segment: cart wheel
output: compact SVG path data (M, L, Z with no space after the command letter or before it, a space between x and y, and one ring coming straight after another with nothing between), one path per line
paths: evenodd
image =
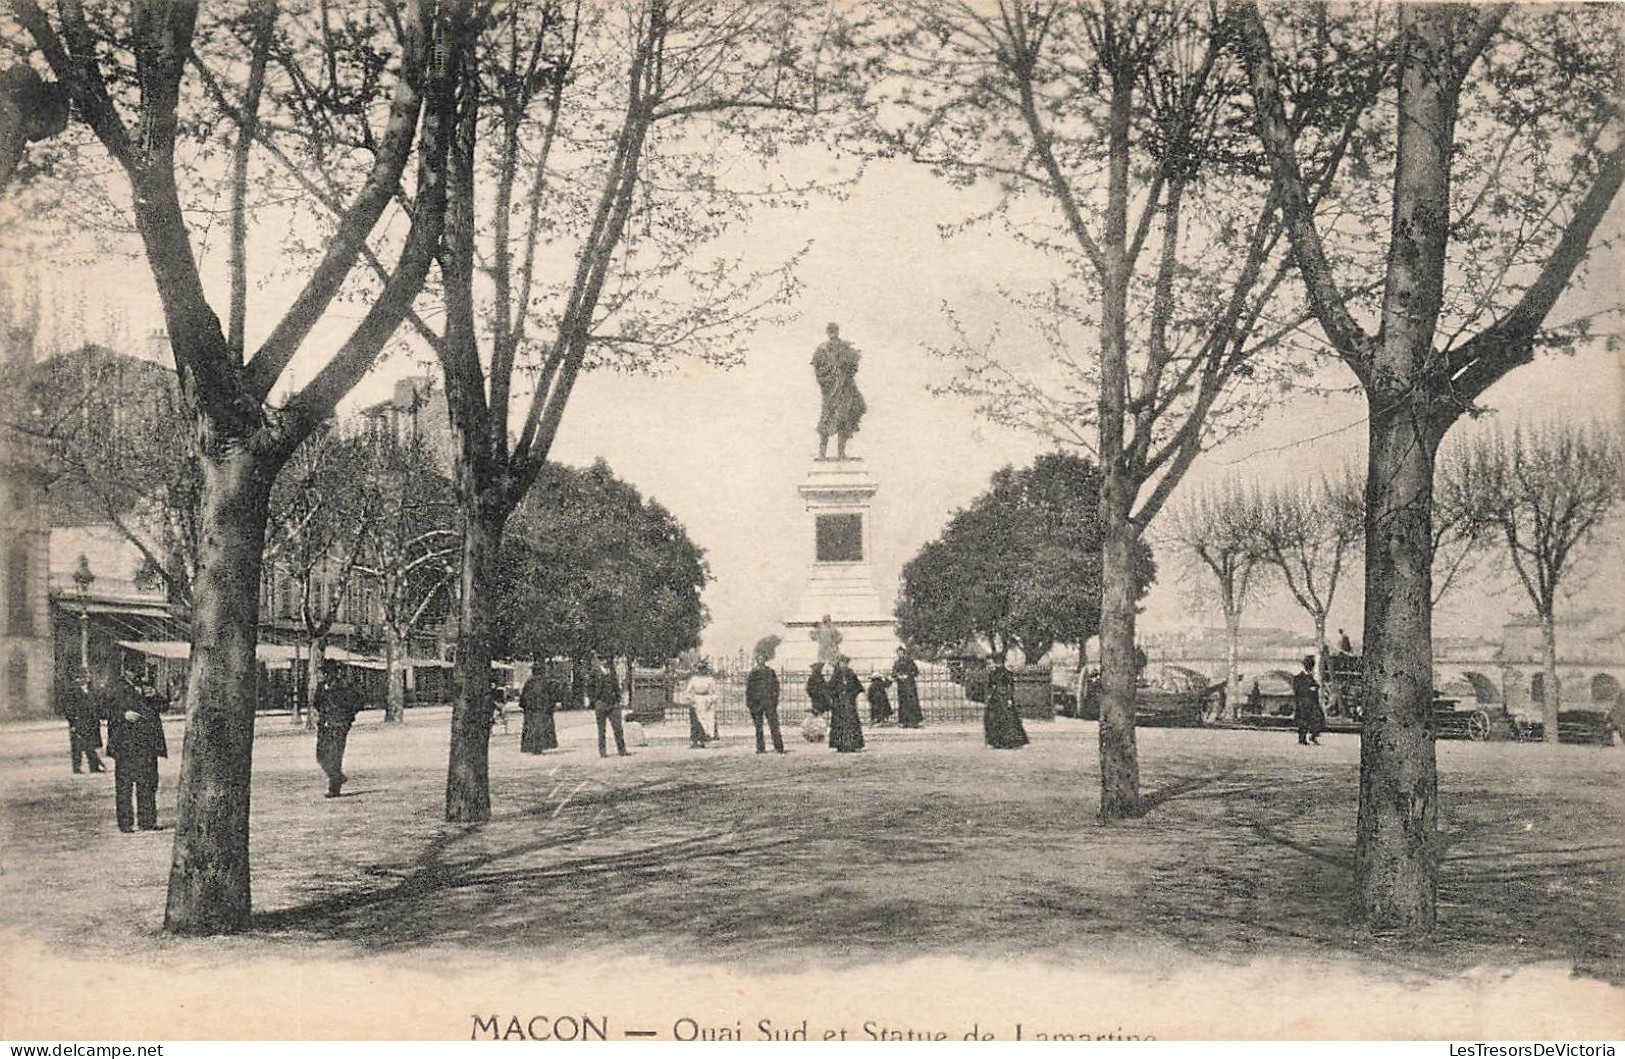
M1487 713L1481 710L1475 710L1470 714L1467 724L1468 738L1474 741L1483 741L1488 740L1490 733L1490 721Z

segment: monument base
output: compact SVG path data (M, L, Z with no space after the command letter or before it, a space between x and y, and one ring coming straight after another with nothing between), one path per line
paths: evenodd
M806 543L810 561L799 604L784 621L785 632L774 663L789 671L805 671L817 660L818 645L810 634L827 614L841 634L840 651L850 657L854 670L864 676L872 670L890 670L898 644L892 615L876 593L870 561L872 499L880 486L860 459L815 460L797 489L808 511Z
M893 622L890 618L873 618L865 620L843 619L837 616L833 619L842 636L840 650L850 658L853 671L865 678L872 670L888 674L896 656L898 644ZM774 666L792 672L806 672L817 659L818 645L811 634L819 619L802 621L792 619L785 622L784 639L774 659Z

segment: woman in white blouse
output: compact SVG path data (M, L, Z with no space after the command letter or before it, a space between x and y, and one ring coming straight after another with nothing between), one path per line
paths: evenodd
M697 663L695 671L686 684L683 697L690 707L690 733L692 749L703 749L714 736L716 729L716 687L707 662L702 660Z

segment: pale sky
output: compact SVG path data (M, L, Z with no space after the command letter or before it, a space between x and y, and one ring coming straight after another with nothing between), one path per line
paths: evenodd
M808 361L830 320L865 354L858 379L870 410L849 451L864 458L882 484L874 512L872 553L881 600L894 597L898 570L1003 464L1028 462L1047 442L977 420L966 403L928 393L950 370L924 350L949 339L940 305L950 303L972 324L984 328L1009 310L995 294L997 285L1021 286L1043 275L1000 234L938 235L937 225L962 219L981 201L904 162L873 165L846 199L814 201L806 210L759 215L743 238L760 264L772 263L810 239L815 242L799 274L804 286L794 323L757 333L746 366L726 372L690 361L655 379L596 373L578 383L553 457L581 465L601 456L622 476L669 507L707 553L715 579L705 596L713 618L704 638L707 652L729 654L774 631L795 606L806 572L804 513L794 488L816 451L818 393ZM1364 431L1362 398L1287 395L1261 429L1202 456L1188 476L1182 492L1235 474L1269 484L1294 476L1314 476L1362 458ZM1506 421L1552 415L1619 419L1625 394L1625 367L1599 344L1593 350L1519 369L1487 396ZM140 259L105 258L46 278L58 291L86 291L89 337L99 339L102 310L124 314L137 335L161 323L151 284ZM1501 620L1526 608L1519 592L1492 591L1510 582L1497 576L1459 591L1436 616L1437 633L1498 636ZM1157 555L1163 574L1146 601L1142 629L1172 631L1220 624L1217 612L1193 605L1179 582L1184 559L1165 549ZM1308 619L1281 591L1255 605L1245 622L1309 631ZM380 365L345 405L378 401L398 375L422 370L409 356ZM1357 567L1341 586L1331 626L1359 632ZM270 307L292 296L282 283L255 290L250 340L274 322ZM1345 369L1330 363L1316 381L1330 388L1350 382ZM308 378L315 362L306 361L297 377Z

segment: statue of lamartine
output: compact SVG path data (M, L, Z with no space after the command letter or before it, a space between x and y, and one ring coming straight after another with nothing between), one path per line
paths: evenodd
M858 429L867 406L854 380L861 356L854 346L840 338L838 325L831 323L827 326L827 340L818 347L811 361L822 395L821 415L817 427L820 459L827 459L828 440L832 434L837 438L837 459L846 459L846 442Z

